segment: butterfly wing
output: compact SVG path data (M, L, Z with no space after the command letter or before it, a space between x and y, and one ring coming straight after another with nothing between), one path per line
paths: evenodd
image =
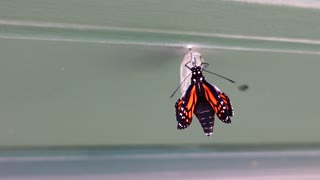
M227 95L220 90L220 89L215 86L211 84L206 81L203 81L203 85L205 96L207 100L208 101L220 120L224 122L225 123L231 123L231 121L230 117L234 114L231 102Z
M226 106L230 117L232 117L234 115L234 111L232 105L232 104L229 98L225 93L221 92L220 95L220 97L223 99L224 103L228 106Z
M186 92L184 96L179 99L178 100L175 105L176 113L176 118L178 122L177 129L181 130L186 128L191 124L194 111L197 102L197 98L196 87L193 83L192 85L190 85Z

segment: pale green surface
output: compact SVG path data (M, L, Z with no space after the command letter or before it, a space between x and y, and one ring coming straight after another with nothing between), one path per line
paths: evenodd
M154 0L93 0L89 1L81 0L57 0L53 1L33 0L24 1L20 0L2 0L0 3L0 11L1 19L7 19L50 22L57 22L98 25L125 27L146 28L168 30L173 30L216 33L239 34L294 37L299 38L320 38L320 27L319 22L320 10L308 10L293 8L266 6L257 6L218 0L160 0L162 1Z
M141 30L134 32L131 28L142 28L191 32L236 34L293 38L309 38L315 40L319 37L319 11L285 8L246 5L222 1L159 1L64 1L8 1L0 1L0 20L26 22L27 25L8 25L4 22L0 23L0 121L0 146L93 145L146 144L225 143L229 144L260 143L281 143L320 142L318 114L320 65L319 56L320 44L299 43L208 37L162 33L152 33ZM209 69L215 72L232 78L241 84L249 83L249 90L245 92L238 91L236 86L208 74L206 78L228 94L234 104L235 116L231 125L225 125L217 121L213 138L206 138L197 120L185 131L177 131L173 105L180 94L171 99L168 98L179 83L179 66L185 52L183 48L176 47L189 42L207 46L207 49L198 49L211 65ZM31 27L32 22L95 25L105 27L115 26L129 29L125 31L100 29L96 30L83 30L75 28ZM254 49L293 51L303 51L302 54L227 50L213 48L214 46L247 48ZM41 38L47 41L36 40Z
M8 155L4 155L7 153L0 152L0 179L16 180L66 180L75 179L79 180L92 179L99 180L110 179L114 180L165 179L173 179L204 180L213 179L223 180L227 179L234 180L252 179L257 180L263 180L267 179L278 180L317 180L320 176L319 171L320 151L316 149L299 151L300 150L256 151L234 151L196 148L192 149L185 148L183 149L150 148L122 149L92 149L78 149L46 151L47 150L21 151L17 151Z

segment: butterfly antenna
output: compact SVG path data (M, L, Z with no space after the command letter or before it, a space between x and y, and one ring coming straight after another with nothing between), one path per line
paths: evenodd
M191 74L190 72L189 74L180 84L175 91L174 91L170 97L170 99L171 99L181 86Z
M236 82L230 79L215 73L205 70L202 70L208 73L212 74L224 79L229 81L233 83L234 83Z

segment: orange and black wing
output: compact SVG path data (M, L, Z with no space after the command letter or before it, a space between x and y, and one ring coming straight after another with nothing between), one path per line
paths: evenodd
M203 84L204 91L207 102L208 101L220 120L224 122L225 123L231 123L231 119L230 117L234 114L231 102L227 95L215 86L211 84L206 81L204 81Z
M176 118L178 122L177 129L181 130L186 128L191 124L194 111L197 101L196 85L190 85L186 92L184 96L179 99L178 100L175 105L176 114Z
M226 106L230 117L232 117L234 115L234 111L232 105L232 104L229 98L224 92L220 91L220 97L223 99L224 103L228 106Z

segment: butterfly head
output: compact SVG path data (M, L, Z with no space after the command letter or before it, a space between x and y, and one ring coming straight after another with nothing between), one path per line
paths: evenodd
M200 66L196 66L191 68L192 73L192 77L191 78L193 83L201 82L205 79L204 78L202 71L202 68Z

